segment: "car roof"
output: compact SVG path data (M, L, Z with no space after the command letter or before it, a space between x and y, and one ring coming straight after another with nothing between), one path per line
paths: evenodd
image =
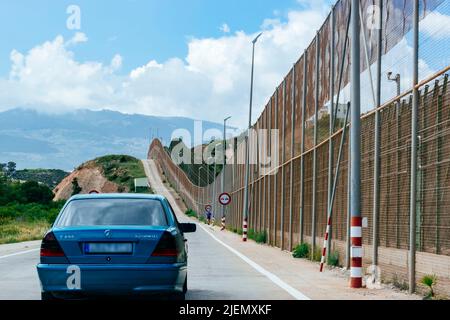
M162 201L166 199L165 197L161 195L149 194L138 194L116 193L110 193L106 194L81 194L73 196L68 200L76 200L99 199L141 199L158 200Z

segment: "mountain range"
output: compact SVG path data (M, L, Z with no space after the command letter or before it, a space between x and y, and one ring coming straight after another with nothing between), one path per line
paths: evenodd
M180 117L160 117L135 114L124 114L119 112L107 110L98 111L82 110L61 114L49 114L21 108L15 108L0 113L0 163L11 161L17 162L17 168L49 168L70 171L85 161L108 154L125 154L140 158L145 158L151 138L160 137L164 143L169 144L172 134L177 129L185 129L193 135L195 119ZM202 121L202 130L216 129L222 131L222 125L212 122Z

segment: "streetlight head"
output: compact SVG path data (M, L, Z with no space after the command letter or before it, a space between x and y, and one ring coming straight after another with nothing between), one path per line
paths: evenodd
M225 122L232 118L231 116L228 117L224 119Z
M251 42L254 44L255 44L263 33L261 31L261 33L257 35L257 37Z

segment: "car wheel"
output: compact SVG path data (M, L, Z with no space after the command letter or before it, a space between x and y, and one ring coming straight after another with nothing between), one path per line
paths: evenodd
M176 293L172 295L170 300L179 301L184 301L185 299L185 293L183 292L181 293Z
M187 276L184 284L183 287L183 293L186 294L188 290L187 281Z
M41 292L41 300L44 301L53 301L58 300L49 292Z

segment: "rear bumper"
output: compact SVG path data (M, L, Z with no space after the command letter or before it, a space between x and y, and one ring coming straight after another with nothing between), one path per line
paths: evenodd
M99 294L113 295L134 294L171 293L182 292L187 273L187 268L186 264L155 265L78 265L80 272L79 283L80 287L73 289L73 273L68 271L68 267L73 265L39 264L37 270L43 292L62 293Z

